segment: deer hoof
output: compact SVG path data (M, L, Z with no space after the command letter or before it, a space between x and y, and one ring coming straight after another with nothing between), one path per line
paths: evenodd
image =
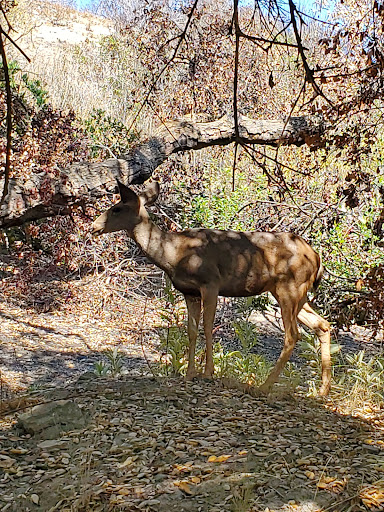
M264 384L255 389L257 389L257 390L260 394L262 396L268 395L271 390L271 388L272 386Z
M319 388L318 396L323 397L327 396L329 393L330 389L330 385L328 384L324 385L321 385L320 390Z
M190 372L186 374L185 379L188 382L192 381L198 377L199 375L195 370L194 372Z

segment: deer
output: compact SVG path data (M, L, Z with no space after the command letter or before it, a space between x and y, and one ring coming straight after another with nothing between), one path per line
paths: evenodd
M195 365L195 350L201 312L206 344L204 378L212 379L214 371L213 356L213 325L219 296L230 297L245 297L270 292L279 303L285 333L282 351L268 377L258 390L265 395L270 391L290 357L299 338L298 321L314 331L319 338L322 365L319 395L324 396L329 393L331 380L330 323L315 312L308 303L307 293L318 286L324 271L320 256L306 241L299 236L288 232L242 232L227 230L196 228L179 231L163 231L152 221L146 208L154 204L160 193L159 181L150 182L143 192L137 194L129 187L117 180L120 197L120 201L103 213L93 222L91 230L94 236L121 230L125 230L130 238L134 240L148 258L168 275L175 288L184 295L187 308L187 328L189 341L186 380L190 381L198 376Z

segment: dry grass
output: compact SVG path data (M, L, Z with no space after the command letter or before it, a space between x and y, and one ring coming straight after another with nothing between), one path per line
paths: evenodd
M21 34L18 43L32 60L29 64L15 49L8 47L9 55L18 61L23 72L27 72L31 78L41 80L44 87L49 93L49 100L55 108L64 110L73 109L81 118L85 118L95 109L102 109L112 117L128 124L140 102L141 92L138 86L144 79L138 57L133 48L119 38L115 32L111 21L86 13L81 13L71 8L46 2L37 2L31 14L29 0L21 0L13 15L12 22L17 30ZM147 133L152 131L152 121L144 111L138 126Z

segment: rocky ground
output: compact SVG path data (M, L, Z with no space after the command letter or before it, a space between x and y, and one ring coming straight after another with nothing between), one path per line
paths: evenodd
M45 395L45 403L20 415L11 414L2 420L0 428L0 510L15 511L156 511L161 512L290 511L309 512L332 511L383 510L384 496L384 442L381 429L376 425L337 413L325 402L286 393L278 388L271 397L253 397L218 381L187 384L179 379L154 379L142 377L126 378L118 380L81 379L70 389L59 389Z
M299 512L384 510L384 420L381 411L367 411L364 419L343 414L334 399L324 401L307 398L300 390L294 393L279 385L270 397L253 397L224 381L185 383L180 379L149 378L149 368L159 357L153 329L156 322L150 311L138 313L122 326L97 316L84 307L81 315L70 309L40 312L35 309L3 302L1 310L0 359L2 410L0 425L0 511L149 511L224 512L295 511ZM270 315L263 321L256 315L260 328L257 348L263 348L266 358L276 358L281 346L279 319ZM93 372L107 347L116 348L124 355L123 374L118 378L102 379ZM344 345L351 351L363 347L357 333L344 335ZM374 352L378 347L378 342L364 345Z

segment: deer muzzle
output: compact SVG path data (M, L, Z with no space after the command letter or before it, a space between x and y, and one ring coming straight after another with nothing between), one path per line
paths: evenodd
M91 234L94 236L98 236L102 234L103 234L104 230L104 224L103 224L97 221L100 219L96 219L93 223L91 227Z

